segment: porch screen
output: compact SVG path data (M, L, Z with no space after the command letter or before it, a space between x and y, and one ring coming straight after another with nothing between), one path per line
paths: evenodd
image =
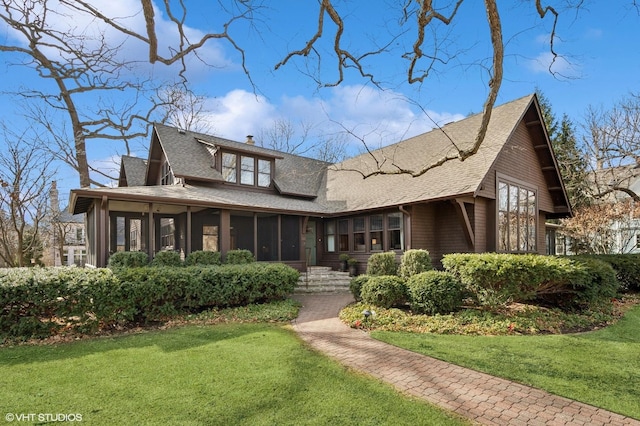
M258 246L257 261L278 261L278 215L258 215L257 220L257 236Z
M254 221L253 214L248 215L232 214L230 219L231 225L231 249L245 249L251 251L255 256L254 243Z
M300 219L296 216L283 216L281 218L281 260L286 261L291 261L300 260Z

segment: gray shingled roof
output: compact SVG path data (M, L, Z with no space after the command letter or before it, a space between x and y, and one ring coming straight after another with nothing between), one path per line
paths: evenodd
M126 179L127 186L140 186L145 184L146 170L147 164L145 160L137 157L127 156L126 155L121 157L121 174L120 179L122 183L122 178Z
M213 145L231 150L246 152L253 155L275 159L275 172L273 179L277 189L283 194L303 196L313 198L317 195L321 179L326 170L328 163L313 159L280 152L255 145L251 145L200 133L188 131L179 131L175 128L156 123L155 131L175 176L211 181L223 181L221 173L212 167L213 159L207 147Z
M406 175L377 175L365 179L354 169L365 173L375 171L376 163L369 154L364 154L335 165L198 133L184 132L162 125L156 125L156 132L176 176L198 176L206 180L222 179L211 166L211 155L201 141L221 147L275 158L276 164L274 183L280 194L256 191L243 191L226 187L204 187L191 185L149 186L109 189L83 189L74 191L76 213L88 207L90 200L104 194L116 199L129 200L140 199L208 206L224 206L327 215L388 207L477 193L500 152L532 104L534 94L494 108L485 139L478 152L464 161L452 160L417 177ZM417 169L455 151L452 141L461 149L472 147L482 116L475 115L436 130L423 134L373 152L384 170L394 170L394 163L405 169ZM304 199L289 195L305 196L310 199Z
M495 108L493 112L485 139L477 153L464 161L454 160L432 169L419 177L412 177L408 175L376 175L365 179L355 170L367 173L375 171L377 167L374 158L367 153L330 167L328 172L326 197L323 201L344 201L345 212L399 205L475 193L513 131L531 104L534 95L530 95ZM448 138L441 130L436 129L393 145L374 151L373 155L381 165L381 169L387 171L396 170L394 163L403 169L418 170L448 154L456 152L453 142L463 150L472 147L482 116L478 114L442 127Z

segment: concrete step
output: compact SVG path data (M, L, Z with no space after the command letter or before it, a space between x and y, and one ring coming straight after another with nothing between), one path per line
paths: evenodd
M351 279L347 272L341 272L333 270L329 267L314 266L308 268L307 272L301 273L298 285L295 290L296 293L310 293L333 292L349 292L349 287Z

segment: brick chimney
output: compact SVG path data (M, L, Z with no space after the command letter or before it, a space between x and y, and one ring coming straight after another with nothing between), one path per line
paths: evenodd
M255 145L255 141L253 139L253 135L248 135L247 134L246 139L247 137L246 144L251 145Z
M53 213L59 213L59 196L57 188L57 183L56 181L52 181L49 194L51 207Z

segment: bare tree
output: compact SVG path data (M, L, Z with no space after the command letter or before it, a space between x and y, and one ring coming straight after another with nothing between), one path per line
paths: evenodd
M297 155L306 156L330 163L335 163L344 160L347 155L347 134L343 132L331 135L320 132L314 132L314 126L308 123L301 123L297 127L288 119L281 118L274 121L272 126L261 130L258 135L258 143L265 147L279 151Z
M204 133L212 133L214 125L205 118L208 112L206 108L206 98L191 91L183 84L176 84L160 90L157 97L161 102L164 120L164 123L181 129Z
M640 195L634 185L635 181L640 177L640 96L632 94L617 103L614 107L607 111L590 106L587 112L584 126L585 130L584 146L588 157L591 161L590 165L592 180L592 197L599 199L613 199L631 197L636 201L640 201Z
M617 202L604 202L582 207L576 210L574 217L561 220L563 227L561 232L572 239L572 251L576 253L607 254L631 252L635 247L636 236L640 233L640 205L632 199L627 198L626 200Z
M50 170L50 162L43 151L35 149L24 139L24 134L20 135L13 134L4 128L4 139L5 149L0 154L0 257L6 265L14 267L25 266L25 259L28 253L32 253L40 241L41 226L46 216L48 208L48 185L54 172Z

